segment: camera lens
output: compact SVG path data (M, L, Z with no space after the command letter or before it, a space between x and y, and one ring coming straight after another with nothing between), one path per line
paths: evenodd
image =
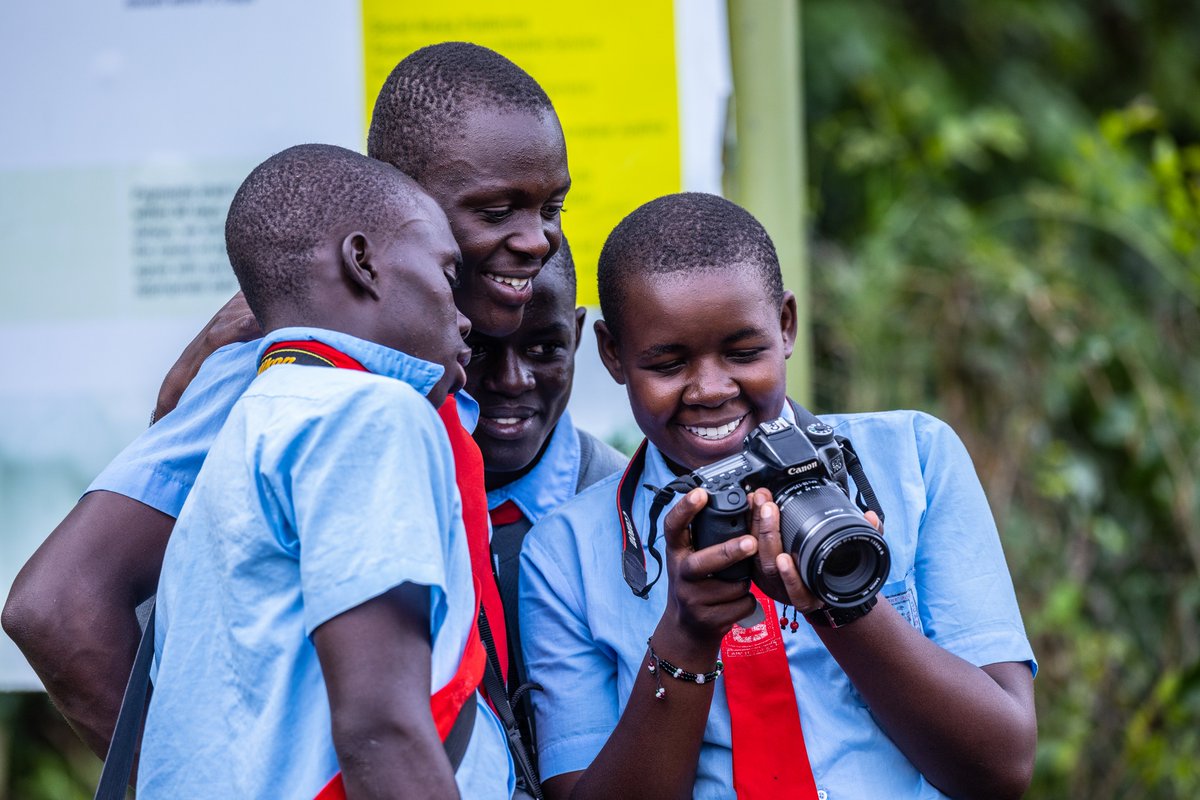
M812 566L829 594L849 597L861 594L880 573L880 556L874 544L858 535L839 538L826 549L828 554Z
M837 607L853 607L874 596L882 586L890 568L890 554L882 538L836 484L816 479L798 482L779 493L781 536L784 547L795 556L800 574L807 587L829 605Z

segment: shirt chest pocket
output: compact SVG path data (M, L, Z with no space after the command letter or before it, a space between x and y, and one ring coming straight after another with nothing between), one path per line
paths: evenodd
M890 582L884 585L880 593L913 628L920 632L924 633L919 611L914 572L910 569L903 579Z
M891 604L901 616L915 629L923 634L923 626L920 618L914 572L910 569L903 579L892 581L884 585L879 594L881 601L885 600ZM850 696L856 704L862 707L867 707L867 703L847 678L846 686Z

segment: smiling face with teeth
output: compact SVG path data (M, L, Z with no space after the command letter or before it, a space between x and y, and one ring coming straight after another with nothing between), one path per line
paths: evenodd
M444 209L464 258L460 287L455 291L456 302L478 333L499 338L513 333L521 323L523 309L533 295L533 279L561 245L561 209L571 183L561 126L553 113L479 107L467 113L455 136L440 143L435 168L430 168L421 184Z
M513 482L534 467L569 401L574 371L574 359L586 310L575 307L575 285L566 270L573 270L568 249L563 248L539 275L531 302L526 307L522 324L514 334L500 338L473 333L467 338L472 350L465 387L480 404L480 419L473 435L484 457L486 486L490 490Z
M623 289L623 326L616 337L603 321L595 323L601 357L613 378L626 387L635 419L645 435L676 465L692 470L739 452L746 435L758 424L778 417L786 399L785 360L791 355L796 335L796 308L793 293L784 291L782 303L775 301L756 269L735 263L723 268L698 268L682 272L626 277Z

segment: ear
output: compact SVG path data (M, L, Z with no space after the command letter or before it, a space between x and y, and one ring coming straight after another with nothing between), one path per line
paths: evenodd
M577 352L581 342L582 331L587 312L585 307L580 306L575 309L575 331L576 337L574 351Z
M625 385L626 382L622 365L618 356L618 344L610 332L604 320L597 320L594 324L594 331L597 341L597 345L600 358L613 380L620 385Z
M780 327L784 347L785 359L792 355L797 335L798 316L796 299L793 293L785 290L780 311Z
M373 247L366 234L361 232L352 232L343 239L341 249L341 267L344 278L353 286L364 292L376 300L380 299L379 275L373 264Z

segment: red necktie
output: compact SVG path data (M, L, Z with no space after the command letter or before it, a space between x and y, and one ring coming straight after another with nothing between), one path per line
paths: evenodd
M438 411L446 430L454 456L456 480L461 498L463 522L465 526L473 573L478 595L490 627L503 678L507 681L508 664L507 635L503 608L491 563L490 534L482 455L474 440L462 425L454 396L449 396Z
M511 500L508 500L495 508L490 510L489 513L493 528L509 524L516 522L524 517L523 513L517 505Z
M806 749L787 657L774 603L752 584L752 591L765 613L764 621L749 628L736 625L723 640L721 649L731 725L734 787L739 800L767 798L800 798L815 800L817 792Z

